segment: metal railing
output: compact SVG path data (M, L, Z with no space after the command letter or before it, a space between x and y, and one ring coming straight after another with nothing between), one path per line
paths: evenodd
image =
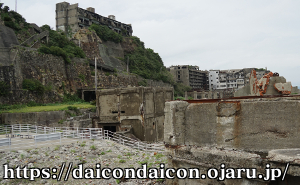
M79 139L83 140L88 139L100 140L104 139L113 141L122 145L130 147L134 149L151 152L164 151L164 144L150 143L152 144L147 143L127 137L121 134L107 130L103 130L100 128L89 128L67 127L49 127L39 126L27 124L17 124L15 125L6 125L0 126L0 135L6 135L6 138L3 139L3 142L0 138L0 150L7 149L1 146L7 146L10 150L14 148L18 149L17 145L24 145L24 141L27 145L25 146L36 147L40 145L45 145L41 142L51 141L52 144L57 143L61 144L68 139L70 140L75 139ZM18 140L18 138L27 138L30 140Z

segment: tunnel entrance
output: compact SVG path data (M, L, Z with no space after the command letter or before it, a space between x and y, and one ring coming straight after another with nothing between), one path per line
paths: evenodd
M84 101L88 102L96 100L96 96L95 91L84 91Z
M116 132L116 126L103 126L104 131L105 130L108 130L112 132Z

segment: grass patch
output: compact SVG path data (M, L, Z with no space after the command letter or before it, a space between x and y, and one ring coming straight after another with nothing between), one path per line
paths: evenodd
M94 108L95 106L88 103L77 103L79 104L74 103L76 104L55 104L43 106L39 106L29 107L25 105L24 106L20 105L19 106L15 106L16 109L15 110L13 106L11 110L4 110L4 111L0 109L0 113L19 113L36 112L41 112L56 111L65 110L69 110L69 107L72 105L72 106L77 108L78 109L83 109Z
M118 163L126 163L126 160L122 159L118 161L120 162Z
M91 145L93 146L90 146L91 151L92 150L96 150L96 146L95 145Z

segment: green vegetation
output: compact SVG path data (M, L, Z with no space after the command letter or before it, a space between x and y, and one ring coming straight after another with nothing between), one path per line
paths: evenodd
M58 121L58 124L63 124L64 120L62 119Z
M133 36L131 38L137 47L135 49L132 53L127 53L125 57L125 58L129 57L129 66L131 73L134 73L146 79L162 80L164 82L174 84L171 74L169 73L165 67L161 58L158 53L155 53L152 49L144 47L144 43L140 41L141 40L137 37Z
M126 160L122 159L118 161L120 162L118 163L126 163Z
M16 12L12 10L10 12L10 8L8 6L4 6L3 8L3 3L0 3L0 12L1 18L4 22L5 26L12 28L15 32L16 34L23 31L26 32L30 26L22 16Z
M81 80L83 83L85 80L85 76L83 74L79 74L79 76L78 76Z
M265 69L263 68L257 68L254 70L259 71L265 71Z
M174 88L174 96L176 97L180 96L184 96L185 95L185 91L190 91L193 89L189 86L187 86L181 83L175 83Z
M146 87L147 86L147 82L144 78L143 80L137 83L139 84L137 85Z
M81 58L85 58L85 55L83 51L80 47L76 46L76 44L68 39L66 35L63 32L57 31L52 30L49 25L45 25L41 27L43 31L48 30L49 32L49 40L48 44L41 46L38 51L45 54L50 54L62 57L66 63L70 63L71 62L71 58L76 57Z
M78 108L85 109L92 108L95 106L88 104L90 103L81 103L77 102L79 103L66 104L68 103L62 104L58 103L54 104L45 104L42 106L38 106L30 107L25 104L7 105L0 104L0 113L20 113L35 112L54 111L64 110L68 110L68 108L70 105L74 105Z
M89 28L89 30L94 30L101 40L106 41L112 41L116 43L118 43L122 42L123 38L122 35L119 34L112 30L106 26L94 24L92 24Z
M93 146L90 146L91 151L92 150L96 150L96 146L95 145L91 145Z
M30 79L24 79L22 85L23 89L29 90L30 91L34 91L41 95L43 95L46 90L46 88L40 81L33 79L34 80Z
M5 96L9 94L10 86L10 85L3 81L0 81L0 97L3 96Z
M76 94L72 95L68 93L64 93L63 100L64 103L69 103L69 104L73 102L74 103L84 103L85 101L79 98Z
M175 100L185 100L185 98L184 97L180 97L179 95L179 97L175 96L174 99Z
M83 143L79 145L82 147L86 146L87 145L83 142Z
M158 159L164 157L164 155L160 153L159 153L155 155L156 159Z

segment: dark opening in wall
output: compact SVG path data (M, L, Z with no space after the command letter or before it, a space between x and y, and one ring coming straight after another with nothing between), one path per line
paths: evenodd
M112 132L116 132L116 126L103 126L104 131L105 130L108 130Z
M96 100L96 96L95 91L85 91L84 94L84 99L87 103L88 102Z

